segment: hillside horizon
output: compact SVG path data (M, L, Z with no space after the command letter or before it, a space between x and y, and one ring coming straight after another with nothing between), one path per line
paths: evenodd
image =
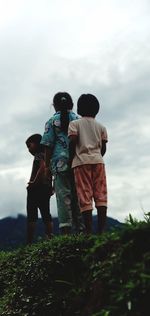
M4 219L0 219L0 250L5 250L14 249L23 244L25 244L26 238L26 216L22 214L18 214L17 217L8 216L3 218ZM35 241L37 241L40 239L44 238L44 226L41 218L39 218L37 222L35 236ZM121 228L124 224L115 219L111 218L112 217L107 217L106 231L110 230L114 228ZM53 231L54 235L59 235L58 217L53 217L53 223L54 227ZM96 221L97 216L93 214L93 233L96 234L96 233L97 219Z

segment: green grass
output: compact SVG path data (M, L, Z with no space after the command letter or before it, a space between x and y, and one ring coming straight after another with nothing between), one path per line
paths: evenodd
M106 233L101 236L95 236L87 237L83 235L66 237L58 236L49 241L40 242L31 246L23 247L11 252L0 252L0 316L72 316L76 315L85 316L147 316L147 310L149 306L150 282L150 248L149 238L150 226L149 217L146 217L145 221L141 222L136 221L129 217L129 220L123 229Z

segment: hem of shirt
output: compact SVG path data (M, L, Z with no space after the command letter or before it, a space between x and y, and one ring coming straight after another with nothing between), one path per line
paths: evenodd
M93 162L84 163L84 162L79 164L79 163L74 165L73 163L71 167L71 168L80 167L78 166L87 165L91 165L104 164L105 166L105 163L103 162L95 162L91 161Z
M67 227L71 227L73 225L70 223L60 223L59 226L59 228Z
M77 136L78 134L75 132L73 132L69 133L68 131L68 137L71 136L75 136L73 135Z
M98 207L103 206L107 207L107 202L97 202L96 204L95 202L95 207Z
M87 205L85 206L80 208L80 211L81 213L84 212L91 210L92 212L93 208L92 204Z

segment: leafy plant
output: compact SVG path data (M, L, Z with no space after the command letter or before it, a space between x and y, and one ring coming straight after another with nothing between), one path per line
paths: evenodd
M130 220L121 230L114 230L99 236L93 235L88 237L83 235L73 236L58 236L49 241L39 242L31 246L23 247L11 252L0 252L0 316L47 316L51 315L60 316L134 316L142 316L147 314L147 309L149 305L150 283L150 245L149 240L150 222L146 216L145 221L138 222L133 220L131 215Z

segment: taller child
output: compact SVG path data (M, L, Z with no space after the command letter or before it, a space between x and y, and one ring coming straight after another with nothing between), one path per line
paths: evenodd
M78 100L77 105L77 113L83 117L78 120L74 121L69 124L68 135L71 141L71 147L73 154L73 158L72 167L74 170L75 180L76 186L80 209L82 213L84 222L86 229L86 234L92 233L92 200L94 199L97 210L98 218L98 230L101 234L104 230L106 221L107 205L107 192L105 168L103 157L102 156L106 153L107 133L106 128L101 124L95 120L95 117L99 111L99 103L97 99L94 95L90 94L82 94Z
M75 187L75 183L73 186L73 182L69 160L69 149L68 128L69 122L77 119L78 117L72 110L73 106L73 102L71 96L66 92L58 92L53 99L53 105L56 112L49 120L45 126L45 131L41 142L45 147L45 161L47 169L46 169L48 173L50 166L52 173L54 177L54 186L56 195L59 226L61 234L69 234L71 231L72 225L72 221L75 217L76 225L78 220L77 218L80 213L77 201L77 199L73 190Z

